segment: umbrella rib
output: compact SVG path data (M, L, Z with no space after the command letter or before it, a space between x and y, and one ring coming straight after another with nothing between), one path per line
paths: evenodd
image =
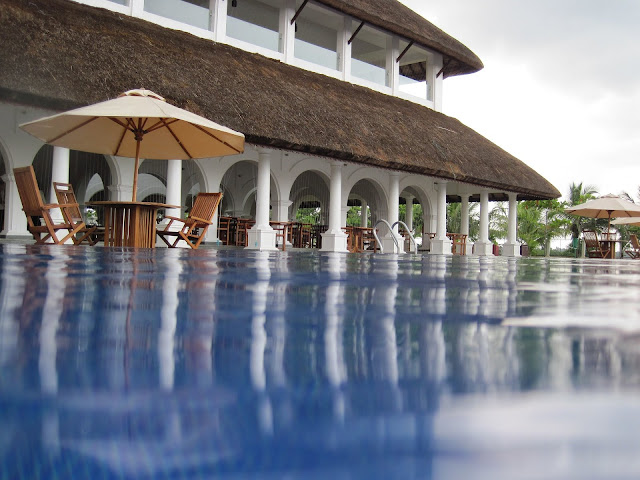
M171 128L170 127L170 123L167 123L165 119L161 117L160 121L171 134L175 140L186 154L189 158L193 158L189 151L186 148L178 138Z
M223 144L235 151L237 153L242 153L242 150L240 150L231 145L214 134L212 133L200 126L195 124L190 124L192 125L199 130Z
M53 138L48 140L47 143L52 143L63 137L88 124L99 118L97 117L93 117L79 124L59 135Z

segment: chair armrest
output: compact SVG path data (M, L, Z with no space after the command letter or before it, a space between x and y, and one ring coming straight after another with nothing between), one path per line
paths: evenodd
M171 216L164 216L165 219L168 219L178 221L185 223L185 220L177 217Z
M78 205L74 203L70 204L47 204L43 205L44 210L48 210L56 208L60 208L73 207Z
M196 216L192 216L188 218L191 220L196 220L199 222L205 223L210 225L213 223L210 221Z

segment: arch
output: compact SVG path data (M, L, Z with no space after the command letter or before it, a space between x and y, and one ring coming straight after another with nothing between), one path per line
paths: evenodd
M371 224L374 225L377 220L388 218L387 204L388 205L386 192L377 180L364 176L352 185L346 198L346 205L349 206L349 200L352 200L352 206L357 206L353 200L359 200L361 204L362 199L366 201L370 211Z
M326 174L320 170L316 169L307 169L297 175L290 189L289 198L291 202L289 218L296 219L300 208L311 209L315 210L301 212L301 215L308 216L307 220L317 224L328 224L328 210L330 191L329 186L330 180Z
M244 158L235 162L227 168L222 177L220 184L220 188L223 193L221 211L223 215L238 216L255 216L255 202L257 183L258 163L256 160ZM274 198L279 198L279 185L275 176L270 171L270 198L272 203Z

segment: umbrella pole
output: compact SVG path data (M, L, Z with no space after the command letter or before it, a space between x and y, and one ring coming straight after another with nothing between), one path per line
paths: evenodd
M137 138L136 143L136 152L134 168L133 188L132 195L132 202L137 202L137 188L138 178L139 158L140 146L141 140Z

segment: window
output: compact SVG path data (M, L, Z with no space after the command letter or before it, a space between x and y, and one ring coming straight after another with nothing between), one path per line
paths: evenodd
M128 6L129 4L129 0L109 0L110 2L125 6Z
M279 29L280 21L281 0L227 0L227 15L226 36L278 52L282 51L281 37Z
M144 10L151 13L197 27L209 30L209 6L210 0L144 0Z
M389 51L391 43L391 36L368 26L364 26L357 34L351 45L352 46L351 75L383 86L390 86L390 76L387 71L387 52Z
M295 33L294 56L299 59L335 70L339 70L338 39L344 22L341 16L317 5L307 4L296 20ZM302 4L302 0L296 0L297 10Z
M424 49L416 45L412 45L401 58L399 64L399 90L404 93L427 100L433 100L431 83L427 77L429 61L429 53ZM399 50L401 54L410 43L404 40L400 40Z

